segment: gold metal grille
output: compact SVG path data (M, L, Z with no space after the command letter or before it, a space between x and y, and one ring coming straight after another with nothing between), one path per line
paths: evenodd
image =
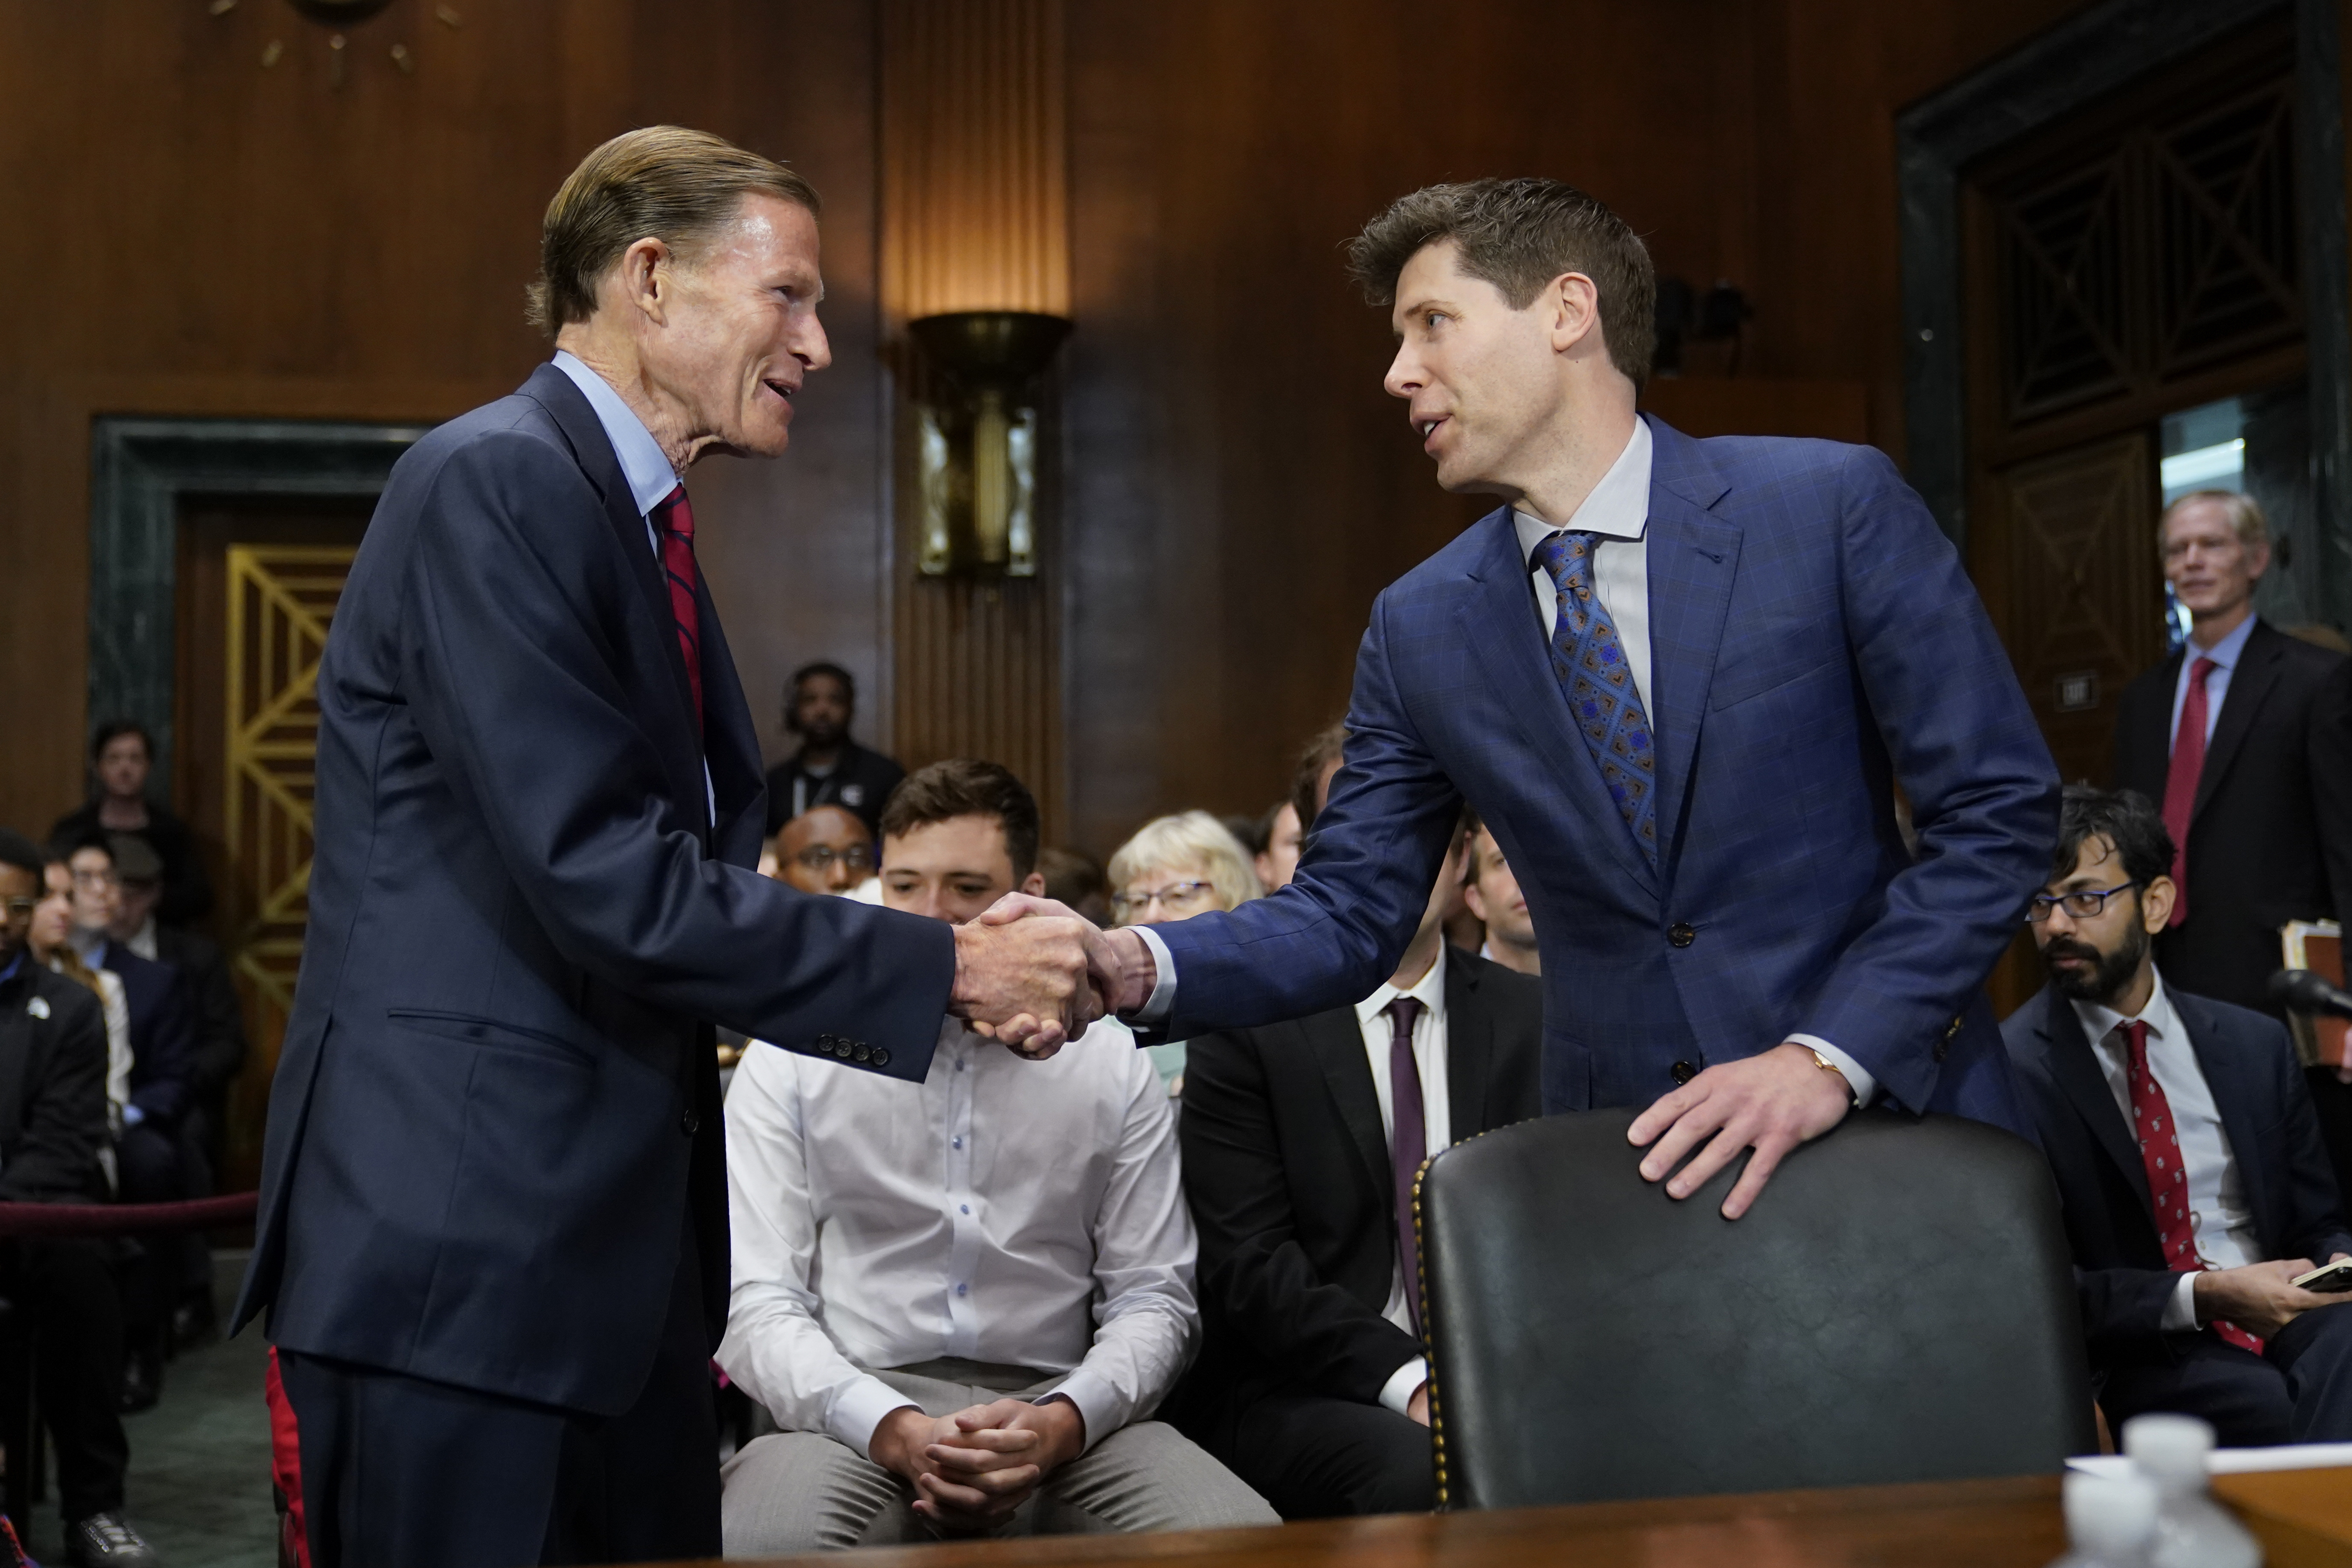
M233 545L226 551L227 613L226 648L227 799L224 826L230 878L233 963L257 1013L262 1037L275 1041L290 1009L307 916L318 722L317 672L331 621L356 552L352 546Z

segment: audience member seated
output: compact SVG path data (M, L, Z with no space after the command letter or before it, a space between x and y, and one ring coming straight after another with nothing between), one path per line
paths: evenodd
M44 889L34 910L26 940L26 951L37 963L85 986L100 997L108 1047L106 1089L108 1100L108 1142L100 1154L110 1197L120 1193L120 1179L114 1147L124 1127L123 1112L129 1102L131 1062L128 1008L120 977L110 972L88 966L72 946L72 894L70 875L63 862L49 860L44 867Z
M1215 817L1198 810L1153 819L1117 850L1109 861L1110 912L1116 925L1152 925L1177 921L1212 910L1229 910L1263 895L1247 850ZM1170 1097L1181 1095L1186 1047L1180 1040L1145 1049Z
M130 1203L173 1202L201 1194L202 1171L183 1136L184 1121L197 1100L194 1022L181 973L173 966L142 958L110 934L119 915L119 889L110 837L100 834L71 847L65 862L70 880L74 926L69 942L87 965L119 976L125 994L132 1059L121 1131L115 1146L121 1198ZM122 1387L126 1410L145 1410L158 1398L172 1319L191 1268L185 1258L192 1238L184 1233L142 1240L145 1255L126 1286L127 1339L131 1352Z
M1483 958L1518 973L1533 976L1540 975L1540 961L1532 919L1519 886L1492 833L1472 813L1469 846L1469 871L1464 893L1470 911L1482 924L1485 935L1479 952Z
M841 895L852 892L872 875L875 864L873 837L863 818L842 805L825 805L813 807L786 823L776 835L777 877L806 893Z
M871 835L877 831L884 803L906 773L892 758L856 744L849 733L856 705L855 681L846 670L830 662L815 662L796 671L787 685L783 718L784 728L801 740L797 752L767 773L767 833L773 837L785 824L821 805L844 806L859 817Z
M1457 838L1413 942L1391 979L1356 1005L1270 1026L1192 1039L1181 1132L1186 1188L1200 1230L1205 1350L1183 1393L1183 1425L1288 1518L1428 1510L1433 1482L1412 1211L1412 1184L1425 1156L1471 1136L1540 1114L1541 984L1444 942L1441 918L1448 891L1460 881L1464 848Z
M1061 903L1099 927L1110 924L1107 879L1103 867L1085 853L1066 847L1045 847L1039 849L1037 870L1044 879L1046 897Z
M1347 731L1343 721L1331 723L1314 736L1304 746L1294 770L1291 803L1301 826L1302 843L1328 798L1331 781L1342 764Z
M241 1005L225 956L216 943L194 931L159 924L154 913L163 894L161 860L141 835L114 833L109 839L115 863L117 914L108 931L111 940L140 956L177 969L192 1024L192 1100L180 1129L179 1141L188 1196L210 1195L225 1154L226 1102L229 1087L241 1069L247 1051ZM184 1232L171 1243L178 1257L177 1293L173 1310L173 1343L184 1346L208 1337L214 1327L214 1268L209 1247L200 1232Z
M1262 846L1254 857L1254 868L1263 889L1270 893L1288 884L1295 872L1301 847L1300 818L1295 803L1286 798L1270 809L1264 819L1261 836Z
M2352 1440L2352 1310L2337 1310L2347 1298L2296 1289L2294 1279L2352 1250L2315 1118L2285 1028L2267 1016L2168 987L2152 952L2173 910L2174 844L2155 807L2142 795L2068 786L2052 877L2028 911L2050 984L2003 1026L2024 1097L2058 1182L2100 1404L2111 1430L2144 1411L2184 1412L2211 1422L2225 1446Z
M59 818L49 833L48 843L70 845L111 833L136 833L143 837L163 863L163 893L155 910L158 920L166 926L184 926L201 921L211 910L213 895L194 834L179 817L147 796L152 763L152 742L144 727L131 721L114 721L99 728L92 748L92 797L84 806Z
M919 1089L754 1043L738 1069L726 1105L734 1279L720 1364L783 1428L754 1441L724 1467L723 1521L730 1556L925 1540L937 1533L1159 1531L1276 1522L1262 1500L1171 1427L1149 1419L1189 1359L1199 1332L1192 1280L1194 1249L1170 1109L1123 1026L1101 1022L1045 1063L1025 1062L950 1018ZM1028 792L1001 766L957 760L919 770L893 795L882 826L884 900L901 911L961 923L1016 888L1037 893L1038 810Z
M100 1000L90 989L35 962L26 946L46 870L41 854L20 835L0 831L0 1203L94 1204L106 1197L100 1158L109 1138L106 1089L108 1048ZM22 1315L6 1331L38 1334L34 1394L54 1443L68 1562L87 1568L152 1568L157 1560L123 1517L128 1447L119 1406L124 1359L122 1310L105 1242L95 1237L53 1237L0 1242L0 1296Z

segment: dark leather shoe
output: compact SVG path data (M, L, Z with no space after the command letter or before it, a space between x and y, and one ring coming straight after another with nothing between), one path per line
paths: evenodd
M163 1363L160 1352L143 1350L134 1352L126 1358L119 1407L123 1414L135 1414L152 1408L159 1400L163 1377Z
M92 1515L69 1526L66 1531L67 1561L76 1568L160 1568L160 1558L127 1523L119 1510L110 1510Z

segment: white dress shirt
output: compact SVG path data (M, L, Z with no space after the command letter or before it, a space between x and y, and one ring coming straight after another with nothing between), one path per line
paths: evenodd
M2184 645L2181 667L2177 678L2168 733L2176 740L2194 667L2199 658L2211 659L2218 667L2206 677L2207 708L2205 739L2210 744L2236 664L2241 661L2246 643L2258 619L2252 613L2210 649L2200 648L2192 637Z
M1355 1005L1380 1110L1384 1142L1392 1147L1394 1130L1393 1091L1390 1062L1394 1023L1385 1011L1400 996L1414 998L1423 1005L1412 1029L1412 1050L1423 1091L1425 1158L1451 1145L1448 1038L1444 980L1445 964L1442 954L1418 983L1402 991L1385 982L1370 996ZM1381 1388L1380 1403L1401 1415L1406 1414L1412 1396L1429 1378L1425 1357L1415 1356L1399 1368ZM1382 1316L1410 1333L1413 1329L1401 1256L1392 1268L1391 1286Z
M648 542L657 563L660 559L659 542L649 515L681 484L681 479L642 419L602 376L567 351L558 350L551 362L577 385L588 401L614 451L635 505L646 525ZM707 805L711 822L716 821L715 791L705 758Z
M918 1087L753 1042L732 1078L725 1106L732 1243L730 1316L717 1360L785 1429L826 1433L863 1455L882 1416L911 1403L870 1373L948 1357L1070 1374L1055 1390L1083 1414L1088 1447L1152 1411L1188 1363L1200 1328L1192 1280L1197 1241L1181 1191L1173 1117L1153 1071L1123 1026L1101 1021L1046 1062L1026 1062L949 1019L925 1080Z
M2172 1113L2187 1179L2192 1236L2200 1258L2210 1269L2231 1268L2263 1260L2242 1176L2214 1100L2185 1027L2170 1002L2159 973L2150 1000L2136 1020L2147 1024L2148 1069ZM2073 1005L2126 1126L2137 1137L2128 1087L2128 1047L2121 1026L2135 1020L2102 1005L2076 1000ZM2161 1326L2168 1331L2195 1330L2194 1273L2183 1272L2165 1310Z

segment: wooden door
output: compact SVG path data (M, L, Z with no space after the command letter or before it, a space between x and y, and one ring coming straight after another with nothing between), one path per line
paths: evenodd
M253 1048L226 1107L225 1187L250 1186L257 1178L268 1090L290 1005L306 918L317 720L316 673L330 624L373 500L364 498L235 498L191 501L182 512L179 593L178 799L205 845L220 896L214 923L238 985Z

